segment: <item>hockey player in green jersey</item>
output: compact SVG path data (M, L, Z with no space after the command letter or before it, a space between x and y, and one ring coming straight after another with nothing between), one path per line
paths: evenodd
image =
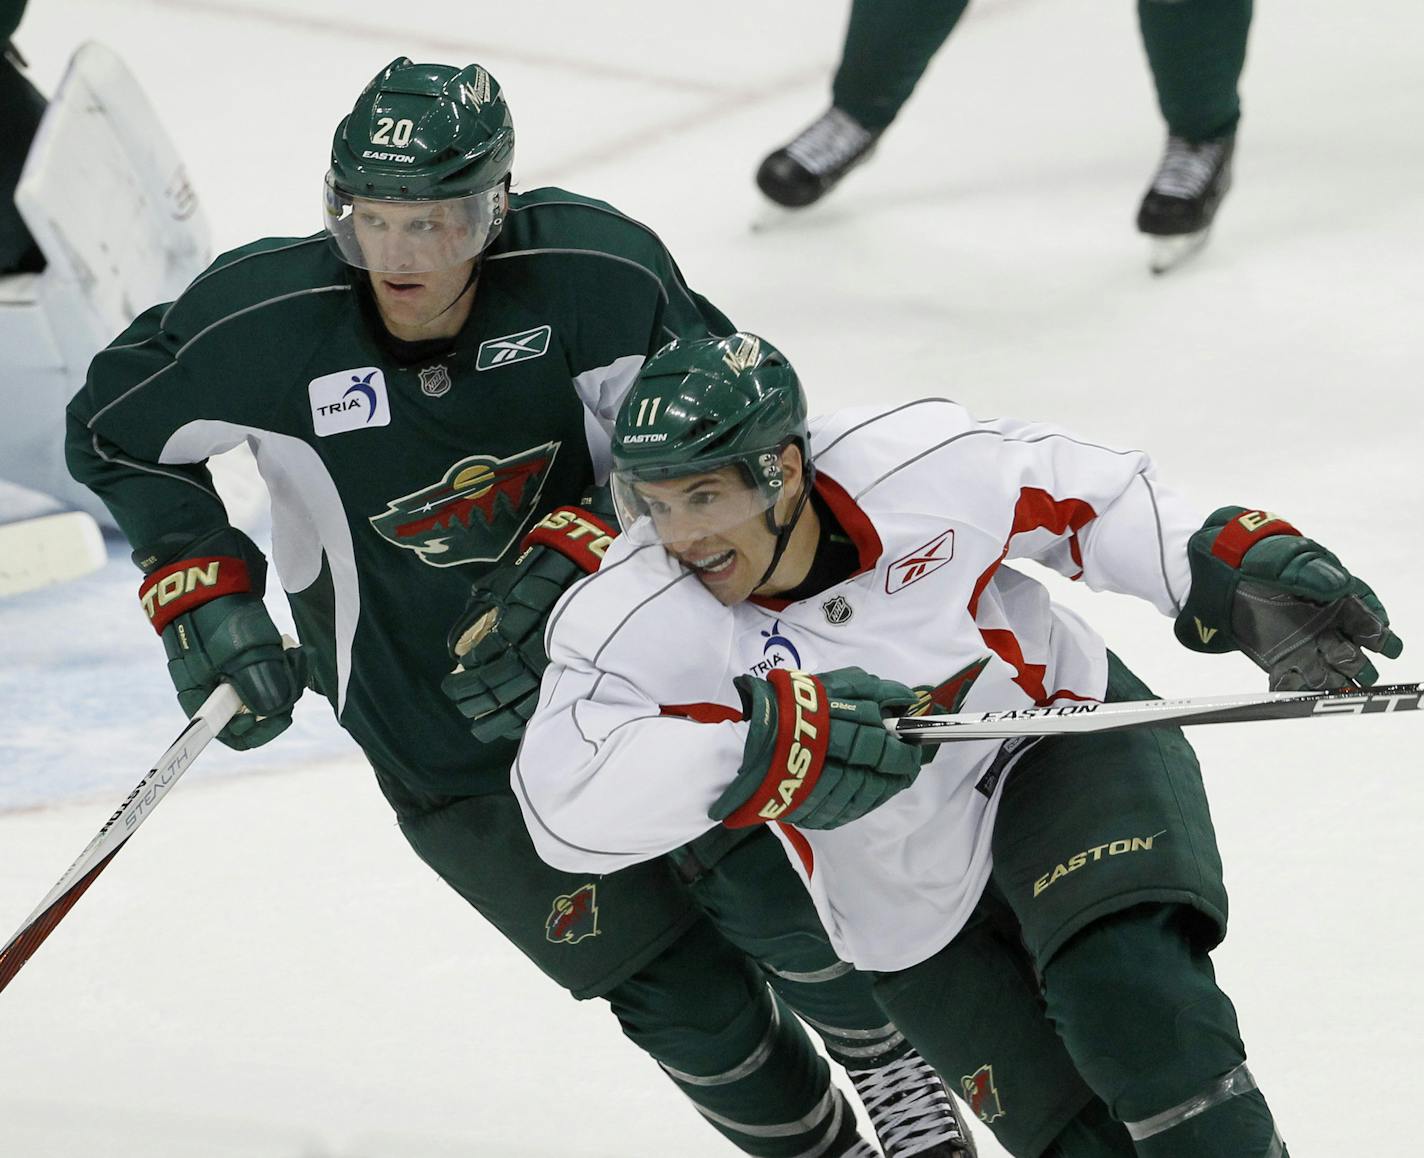
M607 473L610 429L618 404L647 356L669 340L731 331L726 317L690 289L655 234L603 203L555 188L510 193L514 130L500 87L486 70L395 60L369 84L335 134L322 232L306 238L265 238L222 256L173 303L150 309L96 359L68 414L70 470L105 499L145 575L139 597L163 641L181 704L191 713L221 678L232 681L248 709L220 737L238 749L276 738L306 685L323 695L364 752L414 851L553 979L577 998L606 998L629 1038L651 1055L720 1132L749 1155L873 1155L788 1004L816 1023L831 1054L850 1068L890 1156L969 1152L942 1087L874 1002L868 980L838 960L777 844L767 836L682 850L680 856L605 875L557 872L538 860L508 782L517 739L471 735L465 714L490 675L476 651L451 681L446 632L460 620L472 587L503 592L536 622L573 578L597 564L605 531L578 499ZM263 602L266 559L230 522L204 461L245 441L271 493L273 558L303 645L286 654Z

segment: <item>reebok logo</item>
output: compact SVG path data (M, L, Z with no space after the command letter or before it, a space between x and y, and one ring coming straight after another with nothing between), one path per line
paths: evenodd
M362 367L337 372L311 380L308 388L314 431L317 436L322 437L356 430L387 426L391 422L386 383L382 369L375 367Z
M885 592L892 595L907 586L931 574L950 561L954 554L954 531L952 527L888 566L885 581Z
M484 371L539 357L547 352L551 336L551 327L547 324L537 328L485 341L479 346L476 362L476 371Z

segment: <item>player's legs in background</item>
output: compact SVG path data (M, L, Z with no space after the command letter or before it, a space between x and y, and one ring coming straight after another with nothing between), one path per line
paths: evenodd
M1235 131L1240 115L1238 84L1245 62L1247 38L1252 15L1252 0L1138 0L1138 13L1143 40L1158 96L1159 106L1170 133L1195 143L1227 135Z
M1138 213L1138 228L1151 236L1204 239L1221 200L1230 187L1236 128L1240 115L1238 84L1245 60L1248 31L1252 14L1252 0L1138 0L1139 25L1169 138L1164 155ZM1161 262L1154 258L1153 271L1160 272L1172 263L1166 259L1192 251L1192 243L1183 242L1163 250Z
M780 842L764 827L737 830L718 828L673 855L698 901L724 935L759 964L776 995L819 1034L830 1057L844 1067L865 1106L888 1158L912 1154L946 1158L970 1148L961 1117L942 1081L915 1052L876 1000L870 977L838 959L803 883L792 867Z
M878 137L894 119L937 52L963 14L969 0L854 0L840 63L832 83L832 107L785 146L766 157L757 174L757 184L771 200L793 209L818 200L857 164L867 159Z
M788 1158L814 1152L828 1158L868 1158L847 1102L831 1085L829 1069L799 1022L775 1004L760 970L712 926L670 864L660 859L608 874L569 874L551 868L538 859L512 792L460 798L428 798L377 770L378 781L398 814L402 832L419 856L551 979L579 999L606 997L626 1036L653 1057L712 1125L743 1152L763 1158Z
M894 120L933 58L967 8L968 0L853 0L841 61L832 82L832 103L873 133L882 131Z
M1084 1078L1135 1140L1136 1153L1144 1158L1282 1158L1287 1154L1264 1098L1246 1066L1234 1008L1216 984L1204 937L1199 913L1178 905L1144 905L1095 921L1069 941L1043 968L1047 1011Z
M0 108L5 112L0 118L0 273L37 272L44 268L44 259L24 223L14 202L14 195L28 151L46 107L45 99L25 77L9 51L0 53Z
M872 1153L859 1138L852 1109L830 1080L829 1066L816 1052L796 1018L770 993L759 970L705 919L607 996L627 1036L655 1059L716 1130L745 1153L773 1158L815 1154L868 1158Z

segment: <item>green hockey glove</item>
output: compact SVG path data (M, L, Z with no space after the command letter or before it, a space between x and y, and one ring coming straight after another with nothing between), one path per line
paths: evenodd
M1369 586L1351 574L1334 554L1304 536L1282 519L1265 511L1228 507L1214 512L1188 543L1193 586L1174 628L1179 641L1192 650L1215 653L1239 649L1268 673L1271 690L1327 689L1348 686L1369 687L1378 681L1378 672L1363 652L1371 650L1392 659L1402 654L1403 642L1390 630L1388 614Z
M188 545L179 559L151 568L139 590L140 603L164 643L169 669L182 708L191 717L221 680L231 681L248 711L234 717L217 738L229 747L242 750L264 744L290 726L292 709L305 687L305 663L301 649L284 650L282 640L261 599L266 564L254 543L231 528Z
M882 722L888 716L902 714L915 700L915 692L898 683L881 680L855 667L819 674L775 668L765 680L745 675L734 680L750 727L738 775L709 810L709 816L735 828L777 820L812 829L832 829L859 818L915 782L923 762L933 755L933 748L912 746L890 734Z
M537 524L522 541L519 557L473 584L466 610L450 632L449 650L458 667L442 681L442 689L470 721L471 732L483 742L520 737L537 704L541 677L548 664L543 638L550 613L566 589L583 576L596 570L618 530L596 512L589 506L557 508Z

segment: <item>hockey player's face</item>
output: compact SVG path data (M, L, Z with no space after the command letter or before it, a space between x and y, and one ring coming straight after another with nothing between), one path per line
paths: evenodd
M743 602L753 594L772 560L776 540L767 523L767 503L761 491L750 484L741 468L729 466L717 470L655 483L639 483L639 495L666 549L695 574L703 584L724 606Z
M353 207L354 229L370 272L372 288L381 315L392 335L407 340L450 336L462 326L469 309L450 309L466 288L474 261L457 257L467 251L469 227L455 205L448 203L402 203L359 201Z
M765 522L765 501L739 468L731 465L709 473L640 485L640 495L667 550L697 575L706 588L727 606L747 599L769 564L775 541Z

